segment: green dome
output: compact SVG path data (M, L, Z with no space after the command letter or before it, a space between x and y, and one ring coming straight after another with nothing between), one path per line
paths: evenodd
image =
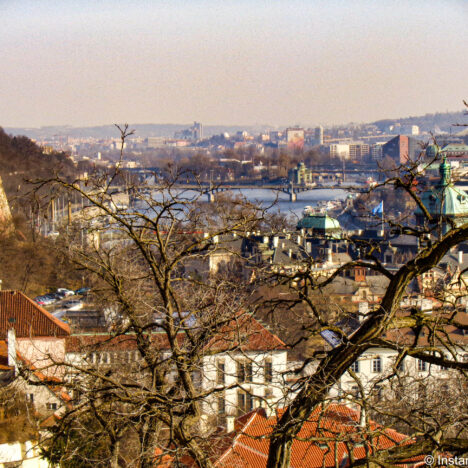
M340 237L339 236L341 232L341 227L338 220L330 217L326 214L310 214L305 216L297 223L297 229L304 229L320 235L336 237Z
M439 147L437 145L433 144L426 146L426 156L430 158L435 158L437 155L439 151Z
M436 185L431 189L423 193L421 200L424 205L432 217L436 219L442 217L448 217L453 219L456 224L462 224L468 220L468 197L467 193L460 189L454 187L451 180L451 167L444 156L439 168L440 179ZM423 215L422 210L418 207L415 212L416 217Z

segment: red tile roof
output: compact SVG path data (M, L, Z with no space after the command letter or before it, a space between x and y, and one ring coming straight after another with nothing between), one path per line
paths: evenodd
M238 317L234 319L228 324L223 327L217 335L209 341L208 348L221 352L239 347L244 351L264 351L283 350L287 349L287 345L278 337L266 328L249 313L239 313Z
M69 326L52 315L29 298L20 291L0 291L0 339L5 339L7 335L8 329L14 328L18 338L30 337L59 336L66 336L70 334L70 330Z
M340 440L346 439L353 447L353 454L356 459L364 458L366 454L365 443L370 450L384 450L399 445L405 445L414 442L406 436L391 429L383 428L373 422L370 423L371 436L362 436L359 431L359 413L343 405L332 404L324 409L316 409L308 420L303 425L292 445L291 468L318 468L335 466L336 456L341 466L347 466L346 461L349 457L345 442ZM229 449L219 456L214 464L218 468L261 468L266 467L270 442L268 438L282 413L274 417L267 418L264 409L259 409L249 414L248 419L236 436ZM310 441L311 438L320 438L320 441Z
M209 341L204 349L219 352L227 351L238 347L245 351L270 351L287 349L285 343L263 326L249 314L242 314L238 320L233 320L228 324L221 328L218 334ZM106 333L98 334L71 335L66 340L66 352L77 352L90 351L97 347L102 351L124 351L137 349L136 334L127 334L114 337ZM151 342L160 349L169 349L169 343L165 332L158 332L151 334ZM180 345L184 342L185 334L181 332L177 335Z
M15 367L8 365L8 347L6 341L2 340L0 340L0 371L4 371L11 370Z

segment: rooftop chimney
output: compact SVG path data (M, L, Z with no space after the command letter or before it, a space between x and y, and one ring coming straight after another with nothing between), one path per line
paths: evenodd
M235 429L235 416L231 415L227 415L226 418L226 432L229 433L233 432Z
M11 327L8 331L7 337L8 343L8 366L15 367L15 371L16 369L16 364L17 366L16 357L16 336L15 329Z

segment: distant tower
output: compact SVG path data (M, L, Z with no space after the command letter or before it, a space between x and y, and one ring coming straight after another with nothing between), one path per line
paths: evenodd
M201 123L199 122L194 122L194 124L192 128L193 130L193 135L195 140L202 140L203 138L203 127Z
M319 126L315 128L315 143L319 145L323 145L323 136L324 130L322 126Z
M442 161L439 167L439 171L440 177L438 182L422 194L421 201L431 216L432 220L432 228L436 223L440 223L444 234L450 230L453 226L458 227L468 221L468 194L458 187L454 186L451 176L451 167L446 158L446 154L442 153ZM420 227L425 225L426 219L420 207L417 207L415 211L416 222ZM436 155L439 153L437 146L434 151Z

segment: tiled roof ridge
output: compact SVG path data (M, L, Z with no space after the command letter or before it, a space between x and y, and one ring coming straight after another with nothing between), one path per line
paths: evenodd
M253 313L250 313L250 316L252 320L253 320L261 327L267 332L272 335L275 340L278 341L281 346L287 347L286 343L281 340L278 336L269 329L269 327L264 324L258 319L255 317L254 317Z
M31 299L25 294L19 290L0 290L0 297L9 295L13 296L18 295L30 305L33 309L37 311L41 314L49 321L54 325L58 327L62 330L68 335L70 335L70 329L69 325L55 317L49 312Z
M15 291L20 294L34 307L39 310L50 320L69 334L70 334L70 326L64 322L60 320L54 316L48 311L44 308L35 302L26 295L21 291Z
M251 416L246 423L245 423L240 431L238 431L231 444L228 450L221 456L219 460L216 461L215 466L219 466L219 463L225 458L232 452L234 451L236 445L242 445L242 447L250 450L251 449L243 444L239 443L239 439L243 436L248 434L245 433L246 430L252 423L257 417L263 417L267 421L266 415L259 410L263 409L259 408L254 410L253 409ZM255 450L251 450L258 455L265 455L260 452Z

